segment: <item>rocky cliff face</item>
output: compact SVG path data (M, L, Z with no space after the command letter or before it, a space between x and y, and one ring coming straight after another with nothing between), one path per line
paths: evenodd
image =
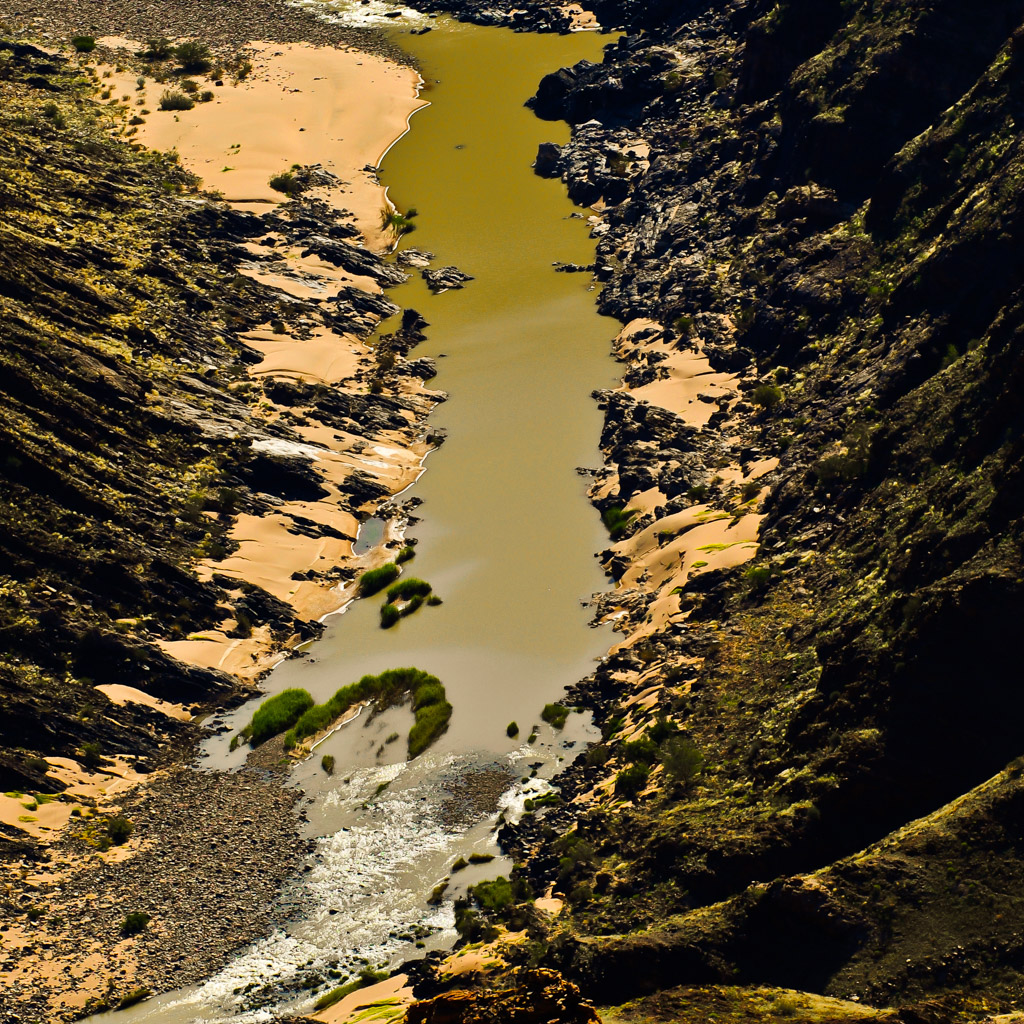
M572 698L595 708L607 742L564 776L563 804L503 833L537 892L553 884L571 908L548 932L542 957L578 981L585 995L606 1004L683 984L735 981L802 988L883 1006L917 1006L915 1021L1010 1006L1022 995L1016 970L1024 921L1012 895L1020 875L1020 692L1014 624L1022 612L1019 379L1023 370L1019 103L1024 72L1024 10L1017 3L742 2L592 5L629 30L598 65L584 63L546 78L532 103L538 115L572 122L572 143L542 150L538 171L562 177L577 202L605 204L597 261L602 310L632 324L618 350L628 362L625 391L605 395L608 472L593 496L624 536L604 556L618 587L605 601L625 639ZM701 416L671 398L685 359L707 359L706 378L724 381ZM756 554L716 566L714 549L737 544L749 516L759 516ZM684 537L720 517L727 531L696 560Z

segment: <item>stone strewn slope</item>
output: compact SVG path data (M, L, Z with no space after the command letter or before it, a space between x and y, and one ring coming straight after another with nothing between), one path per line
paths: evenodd
M580 982L584 994L606 1003L681 984L731 981L800 987L881 1005L915 1006L916 1019L974 1018L1020 999L1020 814L1021 696L1014 625L1023 611L1021 542L1022 239L1020 101L1024 75L1024 9L1012 2L790 3L613 5L634 29L597 65L583 64L545 79L533 104L539 115L573 122L573 143L541 154L538 170L561 176L579 202L609 202L597 255L603 310L633 325L625 391L608 396L604 445L611 471L594 493L599 506L640 511L605 558L619 585L604 603L626 638L573 698L596 709L608 741L563 777L565 803L502 833L536 892L551 884L571 905L536 952ZM684 538L697 520L762 514L757 557L741 567L696 570ZM685 356L736 380L701 427L664 396ZM697 778L665 746L674 726L702 751L705 765ZM628 764L650 765L649 785L632 801L612 783Z

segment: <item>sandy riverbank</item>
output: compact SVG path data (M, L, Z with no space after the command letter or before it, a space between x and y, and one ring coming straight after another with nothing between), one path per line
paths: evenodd
M125 58L120 70L101 64L98 81L125 105L126 134L150 148L177 151L183 165L239 209L258 214L279 208L287 198L269 185L271 177L296 168L317 168L314 185L302 192L303 201L320 200L354 226L367 249L388 251L397 239L387 220L391 208L373 169L384 153L407 130L411 115L426 103L419 98L420 77L413 69L365 51L303 44L253 43L246 47L254 68L243 80L199 81L214 98L178 112L158 109L161 96L181 83L162 83L126 68L140 44L116 36L101 40L106 51ZM309 408L296 423L295 411L265 400L262 413L270 422L291 415L290 427L303 441L293 452L311 459L327 494L317 501L279 501L269 514L239 514L230 535L236 549L228 557L199 564L200 577L223 576L256 585L292 607L300 619L315 620L340 609L350 598L333 579L295 577L329 573L350 562L359 519L374 503L355 508L346 494L345 481L352 473L368 474L385 493L397 493L415 480L430 446L421 439L420 421L437 398L416 378L405 377L397 388L416 408L404 427L380 433L340 431L320 422ZM239 271L281 294L282 321L242 335L243 340L265 357L249 371L261 384L280 379L332 386L353 394L366 394L374 362L372 351L360 338L290 313L289 298L326 302L346 286L377 295L382 290L374 278L347 273L269 230L261 244L245 243L254 260L240 264ZM228 619L220 628L165 642L164 649L181 660L253 680L277 660L280 648L266 629L255 628L249 636L229 636L238 624ZM374 555L355 564L362 570L381 558Z
M202 178L205 188L221 193L229 202L276 205L285 197L269 185L271 177L297 166L320 166L339 180L311 192L334 206L349 210L368 245L377 251L391 246L393 234L382 227L387 201L373 170L387 149L407 130L410 115L426 104L419 99L420 76L411 68L361 50L293 43L255 42L244 48L253 69L242 81L226 78L204 83L202 75L192 76L214 98L183 111L160 110L160 99L167 92L181 92L174 80L161 83L146 75L140 89L135 72L123 71L101 79L104 85L115 84L114 96L128 96L139 142L153 149L178 152L185 167ZM123 42L112 36L100 41L115 49ZM144 47L134 44L127 48L129 54Z

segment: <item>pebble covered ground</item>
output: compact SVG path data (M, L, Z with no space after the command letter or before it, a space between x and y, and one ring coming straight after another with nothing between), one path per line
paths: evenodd
M150 924L115 955L104 955L105 965L97 970L105 987L111 978L118 992L142 986L159 991L194 983L210 975L239 947L266 933L279 916L274 903L284 880L297 871L309 848L298 836L294 805L299 793L282 787L282 775L251 766L231 775L177 767L127 798L121 811L134 824L129 847L138 852L126 859L110 861L95 854L95 862L56 883L43 881L23 892L13 922L27 930L34 949L55 960L72 959L95 941L104 952L123 942L122 925L129 912L150 915ZM35 978L31 983L8 986L0 1003L0 1021L5 1010L17 1006L24 1020L37 1011L47 1020L47 979ZM76 830L74 824L54 852L54 860L89 851L88 821ZM56 978L57 990L67 989L66 978ZM34 923L30 918L37 908L43 912Z
M156 37L200 39L216 47L241 47L253 41L286 43L307 42L319 45L345 45L384 55L408 65L410 58L378 32L371 29L356 29L331 22L307 9L290 6L281 0L235 0L231 2L203 0L67 0L55 5L51 0L0 0L0 19L10 29L26 32L33 37L62 43L77 35L118 36L142 41Z

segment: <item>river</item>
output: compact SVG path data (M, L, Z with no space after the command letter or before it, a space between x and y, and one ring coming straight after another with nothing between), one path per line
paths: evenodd
M575 469L599 464L600 414L589 393L617 382L609 345L618 325L597 315L590 274L555 273L553 262L590 264L595 250L584 215L569 202L560 183L537 178L530 168L540 141L566 141L567 126L540 122L523 105L545 73L584 58L598 60L607 36L538 36L438 20L425 36L395 28L396 37L419 61L430 106L415 114L410 132L386 155L380 174L400 212L416 207L416 230L401 243L435 253L434 266L453 264L474 277L463 289L432 296L418 276L389 294L400 306L417 308L429 322L428 339L413 354L435 357L440 372L432 384L451 396L430 418L449 435L409 493L423 501L409 534L419 541L407 572L430 581L444 604L423 608L388 631L379 628L379 598L358 601L327 621L324 635L300 657L284 661L265 681L268 693L299 685L321 700L365 673L411 664L441 677L454 710L450 728L430 750L406 765L403 741L385 742L395 731L404 738L412 714L404 708L362 717L335 733L292 772L316 847L306 871L281 894L279 930L246 950L205 984L92 1019L158 1023L268 1019L271 1010L309 1012L311 977L335 986L363 965L392 967L420 951L448 947L454 939L452 899L469 884L509 869L501 857L455 874L444 902L430 906L426 899L457 857L474 852L498 854L491 835L499 806L511 815L594 735L583 715L571 715L563 733L541 723L541 708L590 671L611 642L606 630L592 628L584 601L607 584L593 554L607 545L607 534L585 497L586 481ZM205 744L201 763L210 770L232 770L245 758L245 748L230 752L225 732ZM252 715L254 701L224 719L235 733ZM337 758L333 777L319 769L326 752ZM518 738L505 735L512 720L520 725ZM363 547L380 542L368 532Z

